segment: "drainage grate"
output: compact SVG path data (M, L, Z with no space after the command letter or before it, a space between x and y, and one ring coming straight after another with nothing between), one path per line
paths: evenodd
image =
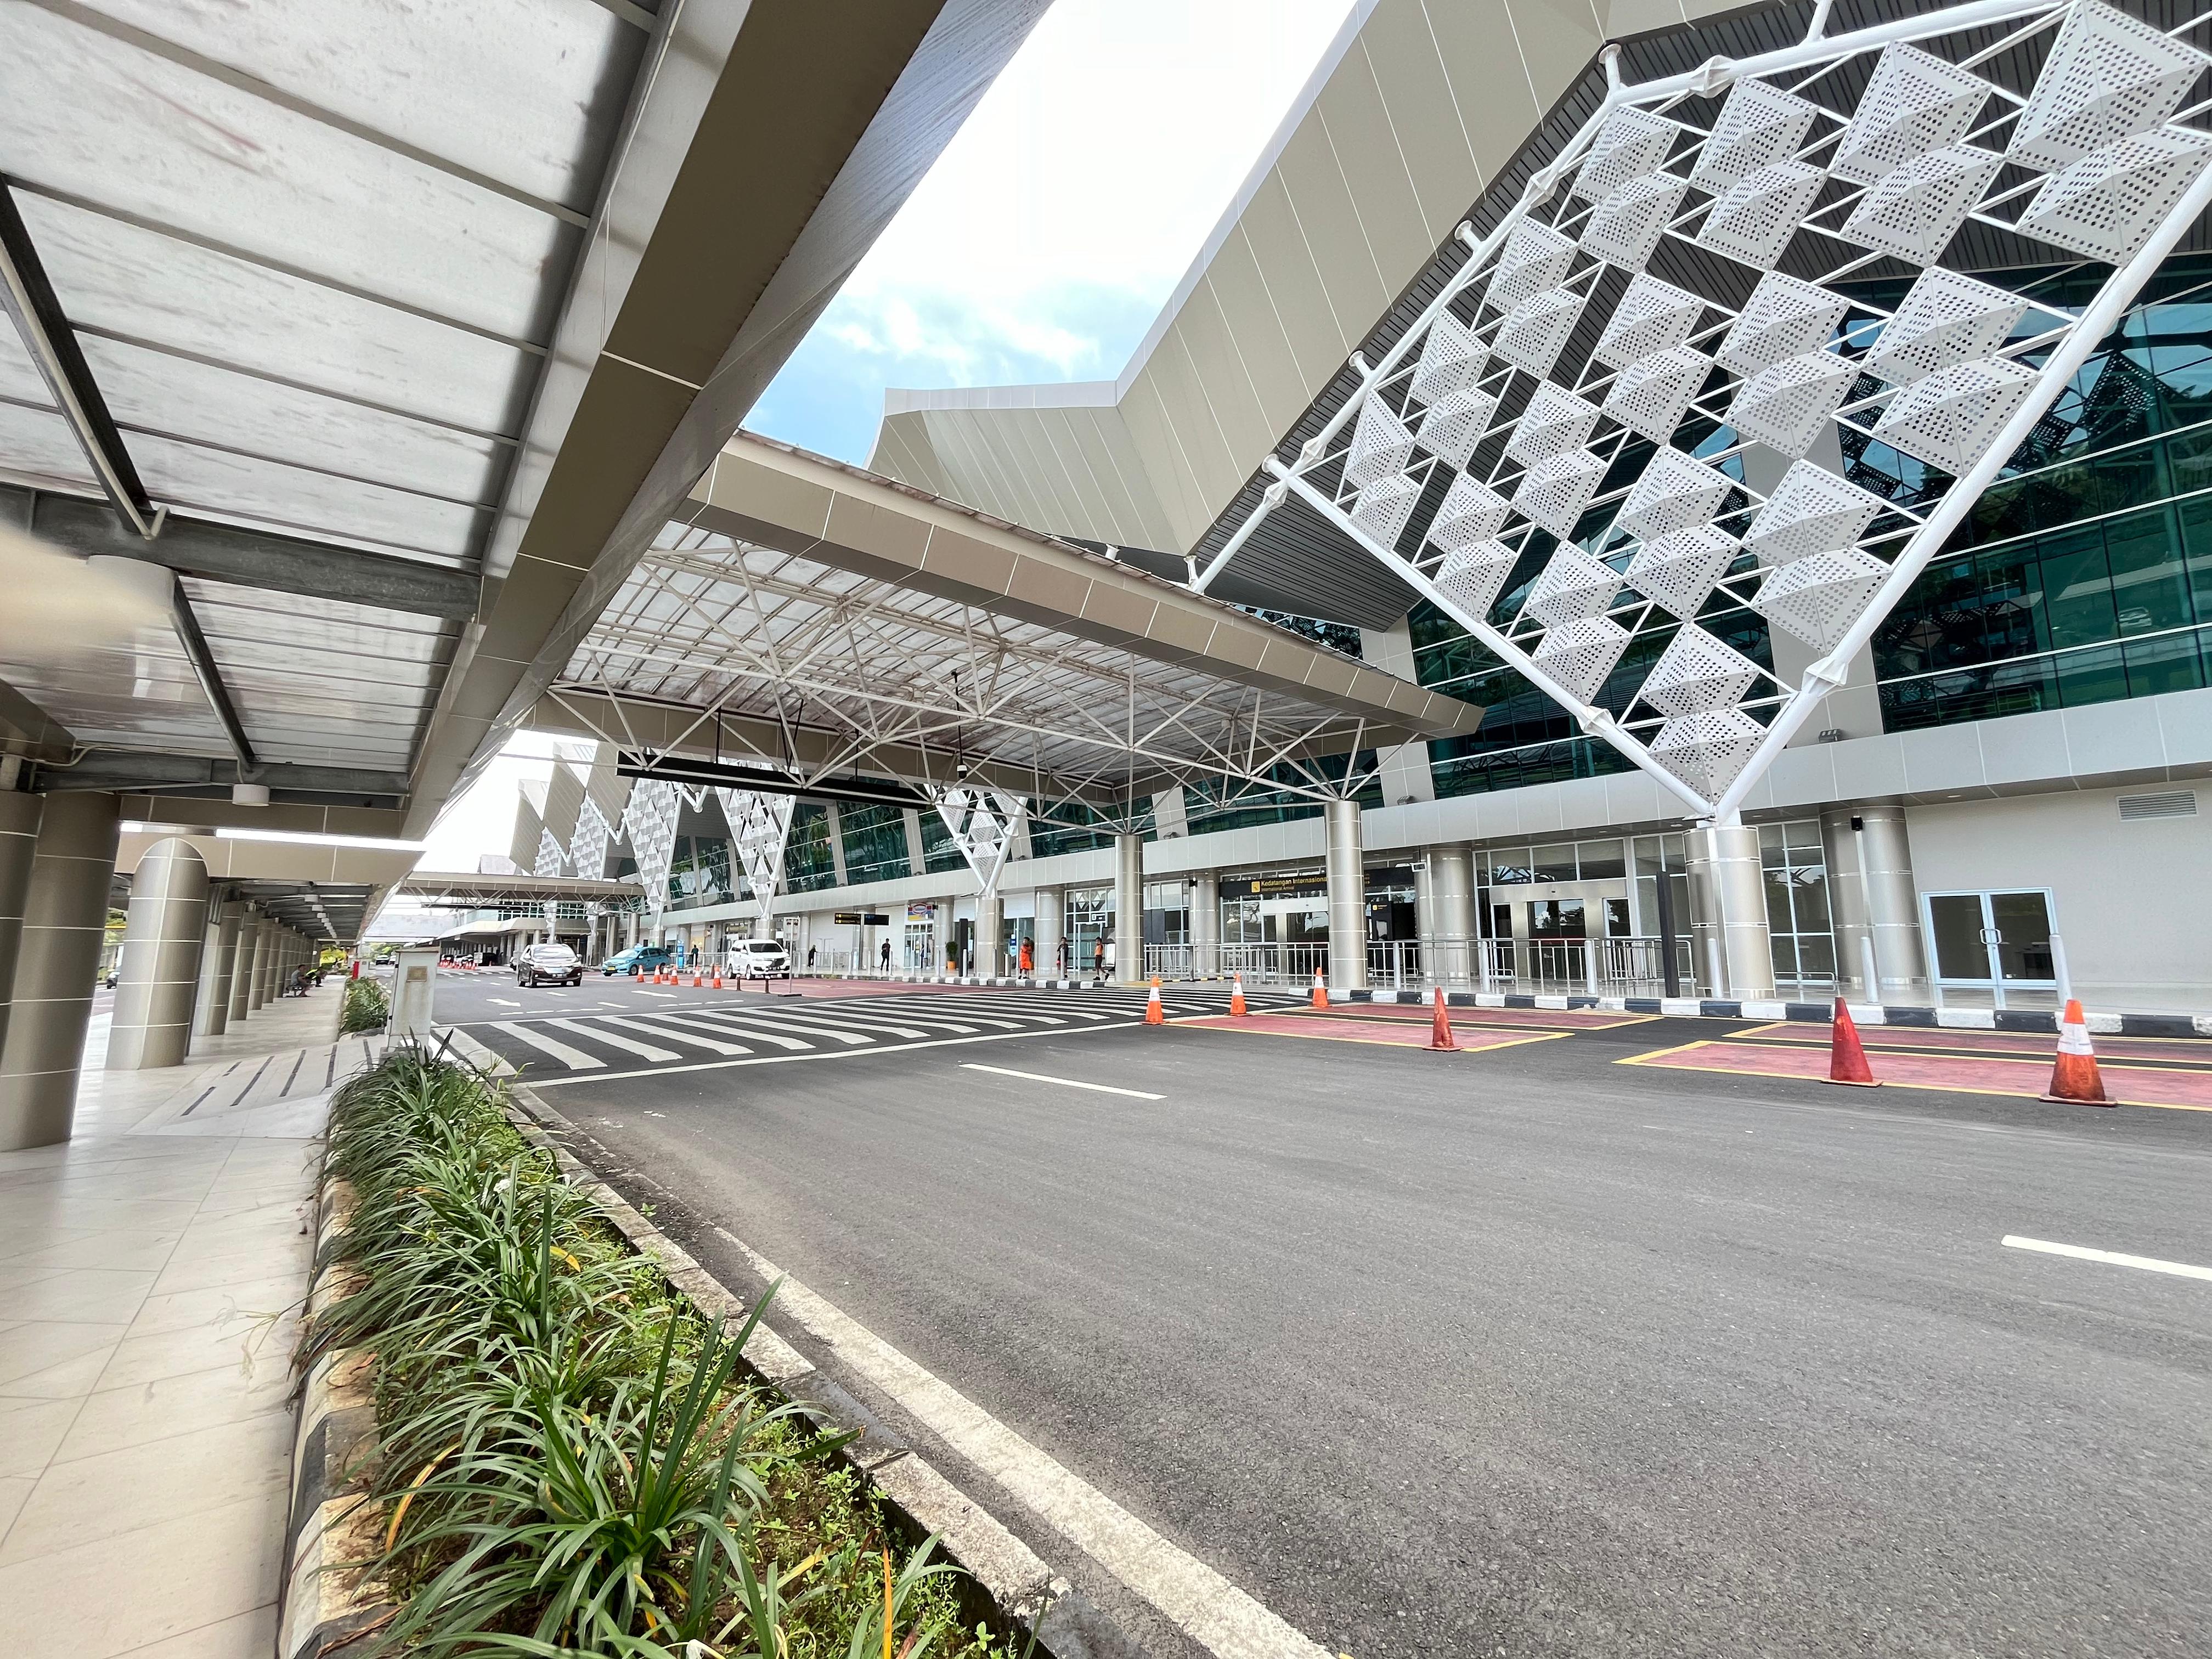
M2196 793L2191 789L2144 794L2120 796L2118 799L2119 818L2124 822L2197 817L2197 811Z

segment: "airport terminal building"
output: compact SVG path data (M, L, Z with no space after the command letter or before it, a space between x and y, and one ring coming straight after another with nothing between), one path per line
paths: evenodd
M822 965L1007 972L1027 939L1036 972L1091 967L1140 900L1146 970L1572 993L1866 998L1869 945L1882 1001L2048 1007L2063 980L2099 1007L2211 1007L2212 716L2212 247L2197 217L2086 348L2059 392L1742 798L1735 882L1756 884L1760 938L1720 913L1718 866L1702 870L1696 816L1665 786L1323 513L1297 501L1249 525L1282 465L1339 438L1367 368L1435 329L1437 304L1606 99L1609 75L1632 86L1791 47L1816 8L1613 5L1606 27L1525 0L1452 7L1362 0L1127 370L1113 383L890 392L869 470L916 492L1059 539L1158 585L1200 583L1312 641L1480 709L1472 730L1356 750L1340 772L1358 823L1332 842L1329 805L1303 791L1184 781L1130 800L1118 824L1042 810L1015 828L992 915L947 824L926 800L802 798L793 815L776 928ZM1817 467L1893 510L1927 509L1964 467L1845 414L1793 444L1711 395L1691 402L1673 444L1765 498L1793 465ZM2017 300L2011 341L2087 310L2116 264L1977 210L1920 258ZM1916 291L1914 252L1805 253L1805 236L1770 270L1826 281L1827 364L1859 360L1858 396L1886 392L1866 349ZM665 933L699 939L756 915L711 787L676 792ZM1786 687L1820 652L1724 585L1688 608L1703 632ZM2205 94L2185 8L2155 0L2114 12L2117 50L2169 65L2174 124L2193 119ZM1508 550L1488 612L1502 626L1544 588L1556 550L1630 551L1600 505ZM1999 91L1977 139L2033 88L2051 34L2016 43L1996 18L1974 64ZM1585 702L1624 720L1673 633L1663 617L1599 670ZM1643 269L1710 295L1710 237L1674 227ZM1821 10L1831 37L1935 9L1843 2ZM1402 548L1438 532L1438 486L1389 526ZM1827 77L1845 114L1866 89L1872 58ZM1499 351L1477 283L1453 314ZM612 797L591 811L614 822L605 874L632 860ZM1568 339L1564 360L1605 349L1592 316Z

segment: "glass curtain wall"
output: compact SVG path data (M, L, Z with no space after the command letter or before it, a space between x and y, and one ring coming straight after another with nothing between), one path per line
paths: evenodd
M2212 685L2212 252L2171 258L2119 328L2108 337L1874 638L1885 730L1900 730ZM1409 616L1419 680L1489 707L1479 734L1430 744L1437 793L1443 797L1616 772L1630 765L1607 746L1574 732L1565 714L1425 602ZM1926 489L1927 468L1884 446L1854 435L1845 446L1846 476L1871 490L1910 505ZM2102 274L2087 266L1984 272L1992 283L2062 308L2080 308ZM1717 597L1698 622L1764 665L1771 661L1764 620ZM1665 638L1656 635L1621 663L1596 700L1617 714ZM1540 532L1502 594L1492 620L1510 617L1555 544ZM1838 284L1869 303L1894 307L1900 283ZM1613 536L1601 520L1578 540L1601 553ZM1844 317L1839 331L1862 325L1863 313ZM1698 448L1730 441L1719 428Z
M830 842L830 813L826 803L802 800L795 805L787 844L785 861L785 887L792 894L819 890L836 885L835 855Z
M848 883L853 884L905 878L911 873L902 808L886 805L842 804L838 815Z

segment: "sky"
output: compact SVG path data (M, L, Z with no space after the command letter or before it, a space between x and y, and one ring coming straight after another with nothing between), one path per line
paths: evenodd
M1352 6L1348 0L1056 0L744 422L750 428L858 465L872 450L885 387L930 388L1115 379L1252 168Z
M1240 187L1351 9L1352 0L1056 0L747 418L749 428L858 465L869 458L886 387L931 388L1116 378ZM551 773L551 739L520 736L435 824L420 868L473 872L481 854L509 851L518 782Z

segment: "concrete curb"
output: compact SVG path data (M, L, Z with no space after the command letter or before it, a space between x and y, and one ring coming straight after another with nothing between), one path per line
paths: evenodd
M1068 1584L982 1505L966 1495L855 1397L774 1331L763 1318L741 1352L742 1364L756 1382L799 1405L818 1425L858 1435L841 1455L875 1487L912 1544L935 1534L941 1554L961 1565L981 1600L962 1611L1025 1642L1034 1632L1036 1652L1051 1659L1142 1659L1142 1650L1098 1607ZM507 1081L509 1118L529 1142L551 1157L570 1183L593 1200L638 1253L655 1259L669 1285L707 1317L741 1325L750 1308L561 1144L559 1135L572 1132L568 1123L510 1076ZM457 1033L459 1040L493 1060L498 1057Z
M375 1558L382 1551L377 1514L367 1506L358 1489L361 1475L374 1463L378 1449L374 1383L368 1355L335 1349L315 1360L302 1382L280 1591L277 1659L319 1659L383 1625L397 1610L382 1580L362 1570L333 1571L335 1562ZM310 1331L317 1316L351 1291L358 1277L335 1260L352 1204L344 1183L325 1182L319 1175L316 1248L304 1322Z
M1686 998L1612 998L1582 995L1524 995L1447 991L1448 1006L1620 1012L1678 1017L1827 1023L1832 1016L1831 1001L1741 1000ZM1921 1006L1886 1006L1849 1004L1853 1020L1859 1024L2008 1031L2057 1035L2057 1014L2053 1011L1933 1008ZM2212 1039L2212 1014L2089 1013L2087 1019L2092 1033L2115 1036ZM1431 990L1328 990L1331 1002L1425 1005L1431 1001Z

